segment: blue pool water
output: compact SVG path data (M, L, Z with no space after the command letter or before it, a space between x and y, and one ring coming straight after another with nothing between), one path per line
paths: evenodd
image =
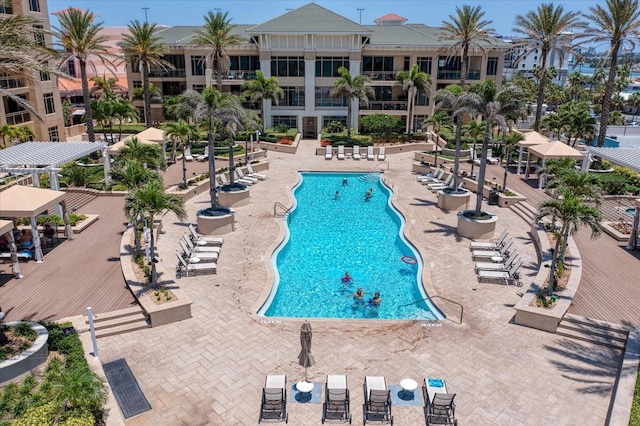
M421 282L422 262L416 249L407 242L402 235L405 220L390 204L390 190L382 183L380 174L303 172L301 181L293 190L296 201L294 208L289 217L287 237L273 255L271 260L275 271L275 280L272 293L258 314L273 317L366 318L387 319L435 319L443 317L430 302L410 303L426 298ZM365 292L364 303L358 303L349 295L361 286ZM380 291L382 301L379 307L370 306L369 301L375 291ZM412 266L402 261L403 256L410 256L418 261ZM354 279L345 285L341 279L347 270ZM365 194L370 187L373 191L370 201L365 201ZM348 186L342 186L343 178L348 178ZM334 196L339 190L339 197Z

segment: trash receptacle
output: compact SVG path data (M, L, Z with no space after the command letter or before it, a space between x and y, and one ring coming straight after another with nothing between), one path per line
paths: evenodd
M499 201L498 197L499 191L494 189L489 191L488 204L491 205L498 205L498 201Z

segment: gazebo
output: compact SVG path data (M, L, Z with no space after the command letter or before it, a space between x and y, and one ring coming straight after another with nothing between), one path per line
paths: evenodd
M0 219L0 236L4 235L9 244L10 252L11 253L12 271L16 279L22 278L19 266L17 252L17 248L15 242L14 235L13 231L14 227L13 221L3 220Z
M553 142L545 143L540 145L536 145L529 148L529 154L540 159L544 162L550 159L572 158L578 161L585 159L582 153L574 148L560 141L555 141ZM526 176L528 177L530 164L528 158L526 172ZM539 180L539 187L542 188L542 175Z
M43 262L43 256L40 238L37 227L36 216L54 206L60 204L62 208L62 215L65 225L65 234L68 240L73 240L73 233L70 224L65 200L66 196L65 192L19 185L15 185L1 193L2 201L0 205L0 217L18 218L25 217L30 217L31 230L36 261L39 263Z
M550 142L550 140L536 131L529 131L531 132L522 133L525 139L517 143L517 145L519 148L519 152L517 170L517 175L521 175L521 166L524 150L529 148L533 146L544 144ZM527 164L529 161L529 152L527 155Z

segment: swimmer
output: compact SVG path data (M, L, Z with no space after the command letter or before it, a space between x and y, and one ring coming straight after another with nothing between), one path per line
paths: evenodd
M374 293L374 297L371 299L370 304L373 307L378 307L381 303L380 293L381 292L377 291Z
M342 182L342 186L348 186L348 182L347 178L343 178Z
M334 200L338 200L340 199L340 195L339 191L336 191L335 195L334 196Z
M368 191L365 192L364 201L368 202L368 200L369 202L372 196L372 194L369 189Z
M345 298L348 299L349 297L353 297L354 303L354 307L358 307L359 305L364 303L364 294L363 290L360 286L355 293L353 293L346 296Z
M350 272L346 271L344 276L341 279L341 281L344 283L342 284L350 283L352 280L352 276L348 273Z

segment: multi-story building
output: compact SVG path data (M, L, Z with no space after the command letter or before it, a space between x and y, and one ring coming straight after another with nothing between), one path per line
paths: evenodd
M367 105L354 103L351 127L357 127L359 117L369 114L382 113L396 116L406 123L407 97L395 79L400 71L408 71L416 63L422 71L431 75L432 87L428 93L420 93L415 110L416 128L433 112L433 103L429 101L434 91L460 80L461 58L445 53L447 44L440 40L440 28L405 23L405 18L390 14L376 20L377 25L361 25L322 7L312 3L257 25L237 25L233 31L244 38L244 43L229 47L230 67L223 75L223 92L240 93L243 82L254 77L258 69L266 76L276 76L285 95L276 106L269 101L262 116L267 128L283 122L300 130L305 137L314 137L329 121L338 120L346 123L346 99L335 99L329 95L338 74L338 68L344 66L354 75L365 74L369 76L375 96ZM202 90L216 82L212 67L205 59L207 51L189 42L197 27L176 26L164 29L159 33L171 51L163 57L175 66L175 70L154 69L150 74L150 82L161 89L163 95L178 95L187 89ZM467 80L470 83L491 77L500 87L505 52L511 45L497 39L485 43L485 52L471 51ZM141 75L135 67L128 67L129 91L141 84ZM162 121L161 104L152 104L153 121Z
M60 96L55 76L42 72L36 72L32 82L0 75L0 86L25 99L40 114L40 120L13 100L5 96L1 96L0 109L0 126L5 124L30 127L35 133L35 139L56 141L64 139L65 130ZM48 10L46 0L11 0L5 5L0 7L0 16L13 15L22 15L34 17L40 20L40 25L46 30L50 29ZM40 42L52 46L51 36L46 35L40 38ZM51 60L50 67L55 67L55 63Z

